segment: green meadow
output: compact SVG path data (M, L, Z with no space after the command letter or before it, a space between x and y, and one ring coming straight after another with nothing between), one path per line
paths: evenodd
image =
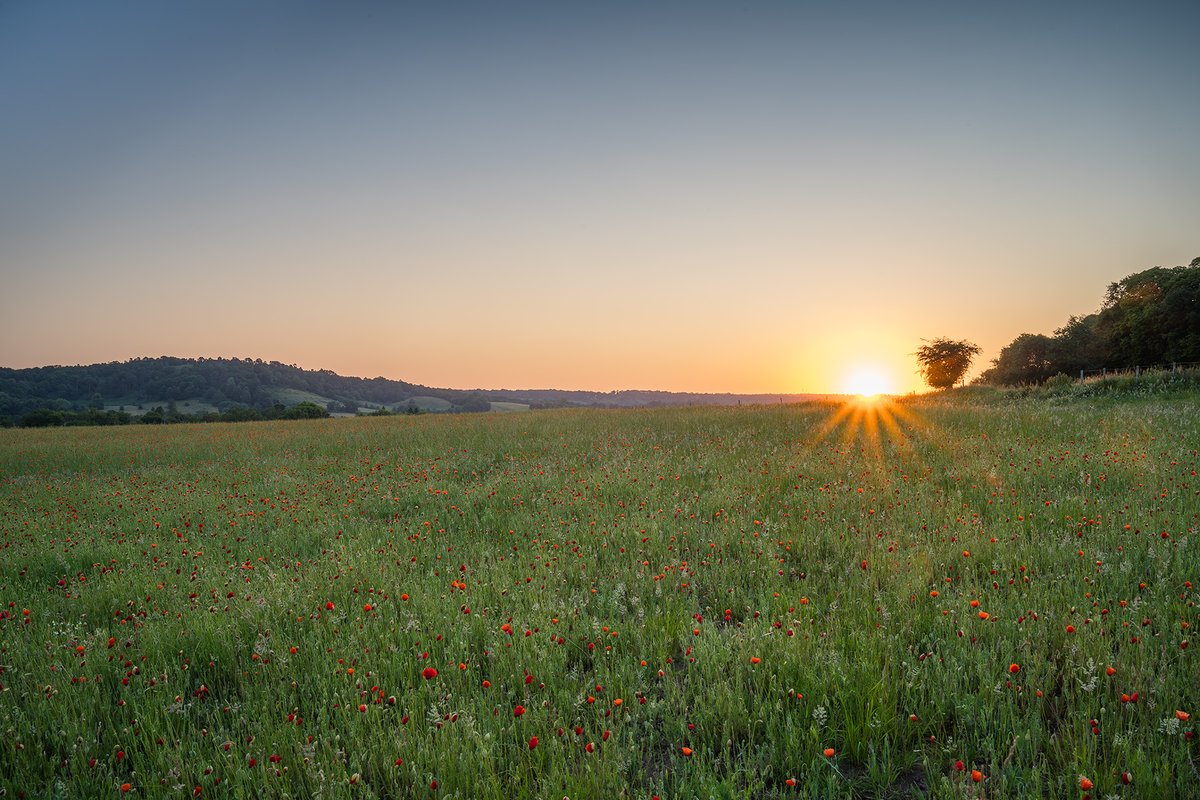
M1200 417L1195 396L1140 399L913 400L894 405L802 405L393 417L232 424L0 430L0 797L425 798L1180 798L1200 796L1200 744L1193 735L1200 694L1195 583L1200 579Z

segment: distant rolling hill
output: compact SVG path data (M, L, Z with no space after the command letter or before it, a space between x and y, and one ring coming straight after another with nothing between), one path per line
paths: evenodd
M818 395L754 395L683 393L635 390L600 392L549 389L525 390L441 389L378 377L372 379L343 376L327 370L307 370L280 362L233 358L189 359L166 356L83 366L51 366L23 369L0 368L0 419L12 425L31 412L45 409L62 412L111 411L137 416L169 406L186 415L214 415L234 409L270 409L310 403L336 414L370 413L382 409L394 412L459 412L561 407L640 407L649 406L781 403L820 399Z

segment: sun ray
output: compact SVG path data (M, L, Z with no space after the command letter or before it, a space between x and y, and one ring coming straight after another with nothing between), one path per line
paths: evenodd
M841 441L848 444L861 438L865 449L878 459L883 457L885 444L901 442L907 438L906 428L912 428L916 420L911 411L887 396L861 396L849 397L838 406L818 431L816 441L822 442L840 431L839 437Z

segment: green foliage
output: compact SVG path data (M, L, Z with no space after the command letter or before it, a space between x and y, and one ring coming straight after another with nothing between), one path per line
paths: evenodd
M306 401L295 404L282 413L281 418L288 419L313 419L328 418L330 415L328 410L312 402Z
M925 342L915 353L923 379L933 388L938 389L948 388L959 382L966 373L973 359L981 351L979 346L964 340L952 340L944 337Z
M23 415L18 422L21 427L37 427L97 425L104 426L129 424L132 420L131 415L123 411L89 409L85 411L60 411L49 409L36 409Z
M65 424L65 418L63 412L46 409L36 409L25 414L21 417L20 422L21 427L42 427L59 426Z
M477 393L469 393L456 403L456 408L461 411L478 412L485 412L491 410L490 402L484 397Z
M1133 400L1152 399L1187 400L1200 404L1200 368L1181 368L1158 370L1144 370L1139 374L1131 372L1089 377L1082 382L1076 377L1061 373L1053 376L1040 385L1025 383L1015 386L1003 386L979 383L959 389L943 398L947 404L960 404L969 403L980 406L1024 404L1030 401L1042 400L1054 404L1069 404L1078 401L1105 400L1123 404Z
M279 397L294 391L331 399L342 412L354 413L361 401L379 405L403 402L414 396L436 397L452 405L482 411L477 393L436 389L378 377L371 379L341 376L327 370L305 370L296 366L258 359L190 359L159 357L85 366L52 366L19 370L0 368L0 416L16 417L39 408L58 410L82 410L101 407L104 402L136 404L147 400L177 402L197 398L224 411L237 406L248 406L267 411ZM170 422L170 414L164 409L164 418Z
M982 383L1007 386L1039 384L1060 373L1074 375L1107 367L1112 368L1200 362L1200 261L1198 257L1187 267L1156 267L1129 276L1109 285L1100 312L1083 317L1072 316L1052 337L1036 334L1023 333L1006 346L979 379Z
M1099 324L1107 342L1109 354L1115 365L1155 364L1165 362L1187 362L1200 361L1200 259L1195 259L1191 266L1168 268L1157 267L1131 275L1109 286L1100 315Z
M63 411L46 408L38 409L28 412L21 417L18 424L22 427L95 426L127 425L134 422L153 425L160 424L260 421L278 419L316 419L330 417L328 410L308 401L288 407L278 404L265 409L242 406L233 407L222 413L211 412L192 414L180 412L173 401L166 407L156 406L138 417L124 411L107 410Z
M1038 384L1061 371L1057 368L1054 357L1054 340L1044 335L1024 333L1020 335L1008 345L1004 347L990 369L986 370L980 377L980 382L1007 385Z
M1100 318L1098 314L1092 314L1082 317L1072 315L1064 326L1055 330L1051 355L1053 374L1078 375L1080 371L1091 371L1107 366L1108 348L1099 324Z

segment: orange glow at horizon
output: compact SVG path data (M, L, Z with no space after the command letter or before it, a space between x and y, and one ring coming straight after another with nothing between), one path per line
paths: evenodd
M880 395L895 394L896 388L890 375L883 369L875 365L859 365L852 368L842 379L840 386L841 392L846 394L857 395L864 398L874 398Z
M1193 259L1200 194L1200 103L1193 103L1200 53L1192 41L1200 3L1161 3L1152 15L1133 3L1040 4L1036 27L998 4L973 4L949 16L934 4L883 3L867 18L846 4L770 3L744 14L723 3L688 3L688 14L658 3L481 4L469 14L439 3L289 4L286 22L266 3L99 3L28 3L5 15L0 91L5 107L0 169L8 190L0 207L0 368L96 364L140 358L248 358L448 389L648 390L747 395L924 393L913 355L923 339L969 340L981 348L968 382L1022 332L1045 334L1100 307L1108 285L1134 272Z

